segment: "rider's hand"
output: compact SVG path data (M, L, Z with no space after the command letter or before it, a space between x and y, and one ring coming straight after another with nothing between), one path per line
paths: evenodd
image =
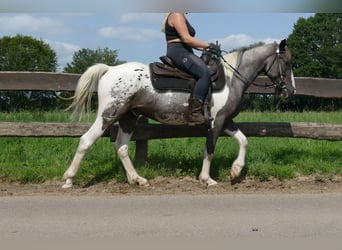
M218 43L217 41L215 45L215 43L210 43L208 49L207 47L207 51L218 56L221 56L221 49L219 44Z

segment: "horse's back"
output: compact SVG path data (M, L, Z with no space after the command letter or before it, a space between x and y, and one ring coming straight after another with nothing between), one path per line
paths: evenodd
M142 88L146 87L151 85L150 74L148 66L142 63L138 62L128 62L115 66L111 66L107 72L103 76L100 81L99 85L99 92L103 93L103 95L108 95L108 93L117 93L114 95L118 96L121 95L118 93L125 93L131 96Z
M121 71L129 73L132 72L136 72L147 71L149 70L147 65L140 62L127 62L125 63L113 66L110 67L110 70L113 71Z

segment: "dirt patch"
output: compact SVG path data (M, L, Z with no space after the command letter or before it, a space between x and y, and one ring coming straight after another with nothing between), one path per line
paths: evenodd
M65 195L78 196L112 196L135 195L172 195L187 194L191 195L216 194L243 194L266 193L317 193L342 192L342 177L336 177L328 179L309 177L300 177L290 180L281 180L273 179L264 182L251 178L247 178L240 183L232 186L229 181L221 182L216 186L209 188L199 183L199 181L192 177L174 178L158 177L150 181L150 187L145 187L133 186L126 183L118 183L114 181L103 183L99 183L85 187L83 186L75 186L70 189L61 189L63 181L51 181L40 184L27 184L9 183L4 181L0 181L0 196L61 196Z

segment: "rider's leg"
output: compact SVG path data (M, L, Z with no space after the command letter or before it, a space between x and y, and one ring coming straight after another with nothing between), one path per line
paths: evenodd
M189 113L188 118L190 123L197 123L201 124L205 122L205 118L203 114L203 104L207 95L211 80L211 73L208 67L202 59L193 54L187 54L182 60L183 66L187 72L194 76L196 80L197 80L191 97L189 100Z

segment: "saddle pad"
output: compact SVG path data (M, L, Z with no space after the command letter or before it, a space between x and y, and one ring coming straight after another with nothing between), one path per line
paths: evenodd
M195 83L195 79L194 79L189 76L190 77L183 76L183 77L178 75L178 73L175 73L174 69L171 71L163 71L163 65L161 68L161 63L157 62L150 64L150 69L152 84L153 88L162 91L168 91L168 90L184 92L190 92L192 91L192 87ZM172 69L172 68L166 65L164 66Z
M167 90L186 92L192 92L192 89L196 81L192 76L176 68L174 68L159 62L154 62L149 65L150 67L151 79L154 89L162 91L169 91ZM219 91L225 86L225 76L222 64L217 66L212 76L212 82L211 86L212 88L212 92ZM208 64L212 71L216 65Z
M195 79L183 72L175 68L172 68L159 62L155 62L150 64L151 81L154 88L161 91L166 91L170 90L184 92L192 92L192 86L196 83Z

